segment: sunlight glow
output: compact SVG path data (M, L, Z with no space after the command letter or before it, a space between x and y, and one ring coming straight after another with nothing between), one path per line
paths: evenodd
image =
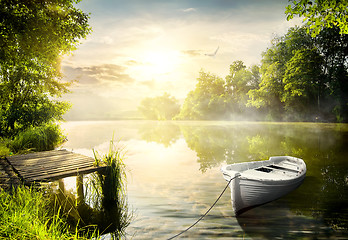
M143 68L144 74L149 75L160 75L167 74L173 71L180 62L180 56L179 52L171 50L155 50L157 51L152 51L144 52L142 56L141 55L141 60L144 64Z

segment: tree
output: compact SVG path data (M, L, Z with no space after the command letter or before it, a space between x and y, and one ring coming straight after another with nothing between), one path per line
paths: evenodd
M258 87L260 78L260 69L256 64L249 69L245 66L243 62L239 60L240 61L234 61L230 66L230 73L226 77L226 101L228 105L229 111L233 114L242 114L245 112L248 99L249 99L247 93L252 89Z
M331 28L335 26L340 29L340 34L348 34L348 19L347 15L348 9L348 0L299 0L297 1L293 0L289 0L294 5L288 5L286 9L287 19L288 20L292 19L296 14L300 17L304 17L304 21L308 28L308 33L311 29L312 36L314 37L319 34L319 32L325 28Z
M317 49L302 49L294 52L294 56L287 62L285 72L283 77L284 89L281 100L285 105L285 109L288 116L288 120L312 120L313 116L320 117L320 97L323 79L322 66L323 61L322 56L320 56Z
M180 110L180 106L177 99L176 98L171 96L167 93L162 94L164 95L158 97L152 98L146 98L142 100L139 107L138 106L139 111L143 114L145 118L153 120L171 120L178 114Z
M302 28L292 28L282 37L275 38L272 42L272 46L264 53L261 62L261 81L257 89L251 90L248 93L250 98L247 104L264 110L268 115L269 119L282 120L290 120L305 121L312 120L318 117L325 121L347 121L348 119L348 51L348 34L340 35L337 27L323 29L316 37L311 37L303 26Z
M296 27L297 28L290 28L288 32L282 37L277 37L272 40L272 46L263 53L261 63L261 81L257 89L253 89L248 92L249 98L247 105L256 107L257 108L261 108L265 110L269 120L282 120L285 113L285 105L282 96L284 92L284 83L283 79L287 68L287 64L293 57L296 51L304 49L311 49L315 48L313 39L307 34L305 29Z
M332 28L323 29L315 39L320 54L323 58L323 64L322 66L324 74L324 81L325 87L321 90L326 96L326 98L320 101L324 103L320 106L326 106L325 111L329 113L333 111L337 122L348 121L348 34L339 34L339 30L336 26Z
M214 119L223 118L226 112L225 93L225 81L221 78L213 74L207 73L201 70L197 79L198 81L194 90L189 93L185 100L179 115L178 117L179 119L202 120L209 120Z
M81 38L85 38L90 31L88 24L88 15L73 6L80 0L33 0L29 1L23 0L0 0L0 126L0 136L12 136L30 127L38 126L49 121L59 120L68 107L68 104L54 99L68 91L69 84L61 82L62 76L60 66L62 56L69 53L76 48Z

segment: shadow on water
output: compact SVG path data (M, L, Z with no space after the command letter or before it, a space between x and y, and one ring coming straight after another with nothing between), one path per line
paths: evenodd
M323 215L318 212L318 209L315 202L317 200L308 196L312 193L308 192L304 197L304 192L313 185L312 184L316 181L314 177L307 177L302 186L300 186L297 190L280 199L252 209L244 213L237 217L237 221L247 236L252 238L271 239L323 239L330 238L330 236L341 237L345 236L347 233L347 229L333 229L325 220Z

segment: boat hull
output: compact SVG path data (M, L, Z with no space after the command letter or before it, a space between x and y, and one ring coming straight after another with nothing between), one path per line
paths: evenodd
M291 192L301 185L305 178L306 170L306 166L302 159L285 156L283 157L275 157L265 161L233 164L222 168L222 171L225 179L230 182L232 207L236 215L238 215L252 208L275 200ZM230 181L231 177L234 180ZM237 174L239 176L234 178Z
M231 193L231 197L232 207L236 215L239 215L244 212L250 209L264 204L275 200L291 192L300 186L304 179L304 175L303 177L294 181L290 183L274 182L254 181L249 179L237 178L230 183Z

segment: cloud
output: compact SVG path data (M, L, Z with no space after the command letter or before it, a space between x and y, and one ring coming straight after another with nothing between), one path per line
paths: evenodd
M195 12L198 10L194 8L185 8L187 9L182 9L183 12L187 13L191 12Z
M132 60L128 60L126 63L127 66L136 66L141 64L143 63L138 62L140 61Z
M182 53L189 56L193 57L202 55L202 51L200 50L183 50Z
M149 88L152 89L156 86L156 84L155 80L147 80L149 81L144 81L140 82L140 84Z
M128 85L134 83L134 79L124 72L126 69L126 67L114 64L102 64L98 65L83 67L78 67L64 66L62 71L72 79L77 80L81 84L97 85L102 84L107 84L111 82L114 84L123 85Z

